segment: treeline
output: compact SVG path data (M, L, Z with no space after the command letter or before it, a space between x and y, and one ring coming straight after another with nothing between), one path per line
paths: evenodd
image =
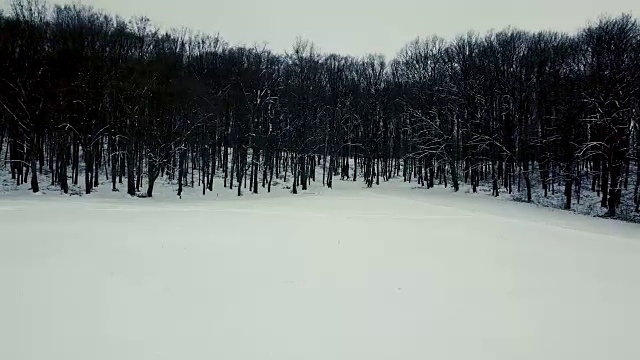
M334 178L365 181L369 187L399 175L431 188L440 180L457 190L463 181L476 190L481 181L491 181L495 197L502 187L511 193L518 178L523 178L528 202L532 197L532 177L539 178L545 197L555 184L562 183L567 208L571 208L573 188L588 181L612 216L622 201L621 192L635 178L635 209L639 208L640 147L638 121L640 98L640 26L631 15L603 18L572 35L553 32L529 32L513 29L481 35L472 32L449 41L439 38L417 39L405 46L390 63L377 54L359 58L317 52L311 43L299 40L288 54L277 54L265 49L232 46L215 36L194 34L187 30L161 32L145 17L129 21L80 5L47 7L35 0L11 1L11 12L0 15L0 149L5 149L4 160L17 184L30 181L33 192L39 191L37 172L51 172L51 183L66 192L71 184L83 183L87 195L105 177L116 191L125 178L127 193L134 196L145 182L147 196L152 196L154 184L160 175L178 182L180 195L184 186L195 186L195 172L204 192L211 189L214 176L224 176L224 187L236 187L239 196L248 179L250 191L269 190L274 176L291 176L294 193L316 179L316 170L322 169L324 185L332 187Z

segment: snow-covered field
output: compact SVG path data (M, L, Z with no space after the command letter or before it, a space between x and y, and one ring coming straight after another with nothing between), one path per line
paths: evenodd
M171 187L159 188L157 199L132 199L103 187L90 196L10 194L0 197L0 359L86 360L205 359L321 359L422 359L533 359L640 359L640 225L580 216L565 212L438 189L420 191L397 181L366 190L361 182L337 182L335 191L312 186L309 192L294 196L285 191L235 198L226 190L201 197L192 189L181 201L172 196Z

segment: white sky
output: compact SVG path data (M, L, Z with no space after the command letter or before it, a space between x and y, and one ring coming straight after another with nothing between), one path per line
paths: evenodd
M640 12L640 2L635 0L390 0L181 0L79 0L79 2L112 12L116 12L126 18L136 15L146 15L155 23L165 28L184 26L208 33L219 33L229 42L249 45L266 42L270 48L280 52L289 49L299 35L314 42L322 51L356 55L377 52L392 58L404 44L417 37L437 34L446 38L451 38L472 29L482 32L492 29L501 29L509 25L529 30L552 29L572 32L604 13L616 15L622 12L631 12L637 16ZM49 0L55 3L65 3L59 0Z

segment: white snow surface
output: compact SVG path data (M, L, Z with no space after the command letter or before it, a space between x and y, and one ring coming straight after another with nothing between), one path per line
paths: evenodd
M438 189L421 191L396 180L368 190L360 183L336 181L334 191L317 186L295 196L278 186L271 194L247 195L237 199L217 181L215 190L203 197L190 188L181 201L175 197L172 186L159 186L153 199L128 198L124 193L110 193L106 185L90 196L62 196L52 191L36 197L23 191L0 196L0 359L86 360L205 359L275 359L279 360L322 359L459 359L472 360L531 359L640 359L640 225L587 217L561 211Z

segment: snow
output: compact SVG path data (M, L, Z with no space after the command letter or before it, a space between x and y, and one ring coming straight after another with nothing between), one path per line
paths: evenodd
M0 358L16 360L135 359L370 359L522 359L640 359L637 337L640 332L640 225L577 215L567 212L439 189L421 191L397 180L368 190L360 183L336 181L334 191L314 185L305 193L293 195L278 185L271 194L236 196L217 182L214 191L203 197L198 189L188 189L180 201L170 185L159 185L154 199L129 198L102 185L92 196L65 196L46 190L36 198L26 192L11 192L0 197Z

